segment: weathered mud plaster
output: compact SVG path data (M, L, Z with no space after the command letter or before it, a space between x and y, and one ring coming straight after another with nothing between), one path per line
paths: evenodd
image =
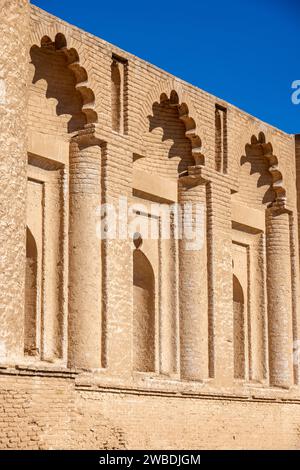
M300 399L298 362L300 358L299 307L299 266L300 136L289 135L260 121L233 106L21 0L1 0L0 5L0 353L0 448L50 449L71 448L111 449L234 448L300 448ZM109 207L125 208L117 222L124 228L113 237L101 240ZM178 236L183 221L188 232L197 234L195 241ZM146 237L142 229L149 223L157 236ZM168 222L157 208L159 202L169 213ZM189 206L188 217L176 204ZM202 222L194 233L196 220Z

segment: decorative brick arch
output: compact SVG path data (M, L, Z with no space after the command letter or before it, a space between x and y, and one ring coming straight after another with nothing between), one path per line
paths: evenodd
M268 163L268 170L271 176L272 180L271 188L275 194L275 199L272 204L277 204L282 206L286 206L286 190L283 184L283 177L281 172L278 166L278 157L274 154L273 149L271 142L267 142L266 139L265 133L261 131L258 136L252 135L250 142L247 143L245 147L246 152L250 149L254 147L259 147L261 150L264 157Z
M238 183L239 168L247 161L252 165L252 159L251 154L245 161L245 153L251 153L251 148L257 147L267 164L267 170L270 176L271 183L269 186L269 190L273 191L274 197L270 204L279 204L282 206L286 206L287 192L283 182L282 172L279 168L279 164L277 155L280 149L276 136L262 123L248 121L245 126L239 137L235 139L235 144L232 150L233 160L233 171Z
M185 124L185 136L190 140L192 148L192 155L196 165L204 165L205 161L203 150L203 143L199 133L199 129L196 124L195 119L191 116L196 116L196 112L192 103L187 93L183 91L182 86L173 80L165 80L160 82L149 92L140 109L140 122L142 126L141 137L141 148L143 149L144 145L143 140L144 136L149 130L147 126L147 119L151 116L153 105L159 101L162 103L168 101L170 106L178 109L178 118Z
M80 65L80 61L78 53L75 48L68 48L66 37L61 33L57 33L53 42L48 35L43 36L40 43L40 47L43 49L48 49L54 51L61 51L65 55L67 68L72 72L75 80L75 90L80 94L82 102L81 112L85 115L86 124L92 124L98 122L98 116L95 110L95 96L93 90L89 87L88 76L86 69Z

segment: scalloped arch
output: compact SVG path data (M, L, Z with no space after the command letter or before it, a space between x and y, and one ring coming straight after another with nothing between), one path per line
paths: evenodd
M159 99L161 103L168 100L170 106L178 109L178 116L185 126L185 136L190 140L192 147L192 154L196 165L204 165L205 161L203 150L203 143L198 131L195 120L191 115L197 116L189 96L182 89L182 88L176 81L160 81L148 94L140 110L140 121L142 124L142 129L141 140L148 131L146 118L151 115L153 105ZM143 142L141 142L141 146L143 149Z
M75 79L75 88L80 93L82 101L82 112L86 118L86 124L92 124L98 122L98 116L95 110L95 96L93 90L89 87L87 70L80 65L80 61L78 53L75 48L68 48L66 37L61 33L57 33L53 42L49 36L43 36L40 42L42 48L63 52L65 56L68 69L71 71Z
M281 172L278 167L278 160L277 156L273 152L273 147L271 143L266 141L266 137L264 132L260 131L257 137L253 134L251 137L250 142L246 143L245 149L250 148L254 146L259 146L262 151L264 157L265 157L269 164L268 169L272 179L272 183L271 187L275 194L275 198L274 203L285 206L286 202L286 190L283 184L283 177Z

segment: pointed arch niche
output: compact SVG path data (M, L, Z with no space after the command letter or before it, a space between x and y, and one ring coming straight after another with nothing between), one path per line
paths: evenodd
M38 285L40 280L38 274L40 270L38 266L38 253L36 241L29 228L27 226L26 231L26 262L25 305L24 330L24 353L27 355L36 355L39 351L37 343L37 325L39 320L38 315L39 317L38 290Z
M245 379L245 327L246 323L245 308L245 300L244 296L243 289L236 275L233 275L233 316L234 338L233 342L234 346L234 377L240 379Z
M155 360L155 324L156 320L155 305L155 298L156 294L155 289L155 275L151 263L145 254L138 248L133 251L133 340L133 367L135 371L142 372L154 372L156 367Z

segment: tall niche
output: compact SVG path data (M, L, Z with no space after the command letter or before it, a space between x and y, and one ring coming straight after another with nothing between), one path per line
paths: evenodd
M133 358L134 370L141 372L155 372L155 282L153 269L150 262L141 250L135 249L133 253L133 343Z
M42 360L51 361L62 358L63 352L64 268L64 199L63 186L64 170L60 165L40 157L29 154L27 193L26 271L25 286L26 284L24 327L24 356L34 356Z
M26 229L26 258L25 291L25 303L24 326L24 353L27 355L35 355L38 353L37 344L37 325L38 299L37 295L38 291L38 255L36 242L28 226Z
M241 285L239 281L235 275L233 275L233 314L234 336L233 343L234 341L234 377L240 379L245 379L245 306L243 290Z

